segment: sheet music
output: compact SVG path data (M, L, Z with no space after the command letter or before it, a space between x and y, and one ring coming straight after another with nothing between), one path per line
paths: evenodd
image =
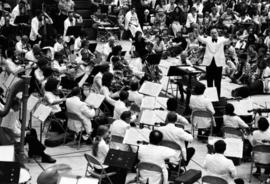
M59 184L76 184L77 183L77 179L76 178L68 177L61 177L58 183Z
M147 81L145 81L141 87L139 91L139 93L140 93L151 96L157 97L161 91L162 89L162 85L160 84Z
M95 108L99 108L103 101L104 101L105 97L106 96L94 93L90 93L85 101L89 106L93 106Z
M142 100L141 109L154 109L155 107L156 102L156 98L151 96L144 96Z
M45 121L50 114L52 110L52 108L48 106L43 105L45 104L40 104L35 111L33 115L33 117L37 118L38 119L43 122Z
M243 156L243 140L239 138L225 138L225 139L218 137L212 137L210 136L207 144L214 145L215 142L219 140L224 140L226 144L226 150L224 154L225 156L238 158L242 158Z
M96 178L88 178L84 177L77 179L77 176L63 176L59 179L58 184L98 184L99 180Z
M155 108L158 108L167 109L167 102L169 98L163 97L157 97L156 100Z
M151 131L151 130L144 128L145 129L131 128L127 130L123 141L124 144L134 145L138 145L137 141L142 141L149 142L149 135Z
M8 145L6 146L0 146L0 161L13 162L15 161L14 154L15 156L15 150L13 145Z
M204 96L209 99L213 102L215 102L219 101L219 100L216 87L207 87L204 93Z
M32 111L37 104L39 100L39 98L38 98L33 95L32 95L28 98L27 105L27 109L30 113Z
M235 114L240 115L252 115L252 112L249 113L248 110L251 110L253 107L251 102L249 98L245 98L247 99L238 100L240 101L236 100L229 100L228 103L230 103L234 106L235 110Z
M148 125L154 126L156 122L155 116L155 112L152 110L147 110L149 109L143 111L141 116L140 123Z
M88 178L83 177L85 178L81 178L79 179L77 184L98 184L99 182L100 181L96 178L92 178L86 177Z
M168 111L156 110L155 112L154 110L155 116L154 117L154 121L157 123L165 123L167 117Z

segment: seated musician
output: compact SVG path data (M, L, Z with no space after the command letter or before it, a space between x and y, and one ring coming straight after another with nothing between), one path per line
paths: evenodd
M155 38L154 46L153 48L155 52L155 53L160 54L164 53L163 52L166 48L165 49L165 44L162 37L160 35L156 35Z
M100 125L97 130L96 136L94 139L92 151L92 155L96 157L99 162L100 162L107 173L113 172L117 172L117 174L115 175L110 176L112 183L122 184L126 184L125 183L127 172L126 170L121 169L103 164L108 153L110 148L109 145L110 133L108 127L103 125ZM95 172L100 173L102 172L102 168L100 166L96 165L94 165L95 169Z
M70 36L65 35L67 34L67 32L68 28L72 26L76 26L78 22L79 23L82 23L83 21L82 16L78 14L76 14L72 11L71 11L69 12L68 13L68 18L65 19L64 24L64 35L63 33L64 40L66 43L70 43L71 39L73 39L73 38L74 35ZM75 41L73 40L72 44Z
M54 55L54 59L51 63L51 68L55 71L61 74L63 74L66 70L67 72L67 67L65 63L64 62L63 56L62 52L55 52Z
M73 131L77 133L78 133L81 131L85 130L89 138L92 131L92 125L91 120L95 115L95 110L87 105L86 103L81 100L81 90L79 87L75 87L72 91L69 97L68 99L67 97L66 104L67 112L75 114L83 121L72 119L68 119L68 128Z
M186 118L177 113L178 105L177 99L175 98L169 98L166 105L167 105L167 109L169 113L170 112L176 113L177 117L177 121L176 123L184 127L190 124Z
M33 62L37 62L41 55L41 50L38 44L34 44L36 45L33 45L32 49L25 54L25 59L26 59Z
M110 126L110 131L112 136L113 135L122 137L126 134L126 130L130 128L131 118L131 112L129 111L123 111L119 119L115 120ZM116 142L111 142L110 147L112 149L119 149L124 151L128 151L128 145L115 143Z
M165 160L167 160L175 156L177 153L176 151L166 147L162 146L160 146L161 141L163 140L163 135L160 131L156 130L154 130L150 133L149 140L150 141L149 145L140 145L138 149L138 158L140 162L144 162L156 164L158 166L162 168L162 172L163 176L159 173L153 171L141 170L140 173L141 178L139 178L143 181L147 181L148 178L150 184L160 184L163 177L163 184L168 184L168 171L166 167Z
M143 96L143 95L138 92L139 88L139 81L135 80L132 80L130 83L130 90L128 91L129 93L128 97L128 101L133 102L138 106L140 107L142 102Z
M113 80L113 74L108 72L105 72L102 77L102 86L100 90L100 94L104 95L105 97L105 101L111 105L112 106L114 106L116 102L113 98L115 98L119 96L119 93L115 92L117 93L111 93L111 92L110 88Z
M4 117L3 118L0 126L4 128L8 131L4 131L10 135L7 136L10 136L11 140L12 140L16 141L8 144L14 144L15 142L15 148L20 141L21 133L21 124L19 118L19 114L20 102L17 98L12 101L11 108L8 114ZM41 161L44 163L54 163L57 161L56 160L52 158L47 154L43 151L45 151L45 146L38 140L36 132L33 128L27 134L25 138L25 142L28 143L29 147L28 156L30 157L37 156L41 156ZM17 149L14 150L17 152Z
M143 35L142 32L138 31L137 31L135 35L134 40L132 45L134 46L134 52L132 54L133 57L139 57L143 58L144 57L146 53L146 48L145 50L146 45L146 41L144 37L143 39Z
M16 48L16 52L23 55L29 51L30 51L31 47L28 42L29 42L29 39L27 35L23 35L20 41L17 42L15 48Z
M111 36L110 38L109 36L108 42L105 44L104 45L102 49L101 53L105 61L111 61L109 60L108 59L108 58L110 54L112 51L112 50L115 46L115 37Z
M158 129L163 135L163 140L166 141L171 141L176 143L180 146L182 150L184 162L183 160L182 164L186 166L187 166L192 157L195 153L195 149L191 147L189 148L185 145L193 141L193 136L189 133L188 133L182 128L176 126L177 120L177 114L173 112L169 112L166 119L166 125L161 127L158 127ZM183 159L178 157L180 156L178 154L177 157L174 158L170 160L170 161L174 163L178 163L179 159ZM172 169L174 169L172 165L169 167Z
M166 28L166 13L165 15L164 10L163 8L159 8L157 13L156 14L154 22L154 25L162 30L162 29Z
M121 114L126 111L128 111L127 105L126 104L128 100L128 97L129 93L127 91L123 90L119 93L119 100L116 101L114 105L114 109L113 116L114 119L120 119Z
M55 78L49 78L46 83L45 86L45 90L44 97L45 99L48 104L52 109L52 113L53 113L55 117L62 119L66 119L65 113L61 108L59 104L63 103L66 99L67 98L61 98L60 96L61 94L59 88L59 80Z
M40 27L44 26L44 24L53 24L53 20L51 18L47 13L43 12L40 10L36 10L36 16L32 18L31 23L31 28L30 37L29 35L31 45L33 45L39 42L42 36L39 32Z
M230 127L239 129L240 128L248 128L249 126L238 116L234 113L234 106L232 104L228 103L225 107L225 115L223 115L223 120L225 128L226 127Z
M23 67L15 63L16 58L15 57L15 53L13 48L9 48L6 52L6 58L4 60L4 65L6 69L7 73L15 75L17 75L19 71L20 71L24 68Z
M142 31L142 29L140 25L138 17L136 11L135 7L134 7L129 11L128 11L125 17L125 30L128 31L128 29L131 33L133 38L134 38L137 31L143 32Z
M109 62L111 62L111 58L115 56L116 56L120 58L121 57L122 47L121 45L115 45L117 46L113 46L111 51L108 56L106 61Z
M63 36L59 34L58 34L56 38L56 41L54 45L54 52L59 52L64 50L64 43Z
M77 38L75 39L74 44L74 51L77 52L81 49L82 41L86 40L87 36L86 32L85 31L81 31L81 32Z
M187 42L185 38L183 37L181 32L177 32L176 37L172 39L169 43L169 48L167 50L171 56L176 56L186 49L187 47Z
M205 159L204 162L203 167L207 172L206 176L207 175L212 175L224 178L227 181L232 181L232 179L236 177L237 173L236 167L234 165L232 161L224 156L224 152L226 151L226 143L222 140L218 140L214 145L214 152L216 153L212 154L208 149L208 154Z
M252 135L249 138L250 142L252 146L263 144L269 144L270 138L269 123L267 119L263 117L262 117L258 120L257 125L258 123L258 130L253 131ZM261 168L257 167L257 171L254 173L252 174L255 176L259 176L261 173ZM266 169L265 172L265 174L269 174L270 169Z
M204 84L199 84L195 86L194 90L194 94L192 94L190 99L190 103L189 105L192 111L197 111L195 110L203 111L207 111L214 115L215 111L212 103L210 99L207 98L203 95L206 88ZM211 126L211 118L201 118L194 117L193 123L195 123L194 126L197 127L204 127L206 128ZM209 132L210 131L206 130L204 131L203 129L199 128L198 130L198 134L197 138L201 140L204 140L208 138Z
M40 58L37 63L37 69L34 70L34 76L36 80L37 80L39 84L43 84L42 83L44 80L43 70L48 66L49 62L46 58L42 57L44 58Z

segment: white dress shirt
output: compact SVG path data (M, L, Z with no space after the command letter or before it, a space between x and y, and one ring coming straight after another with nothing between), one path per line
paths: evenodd
M268 65L264 70L262 74L262 77L264 89L264 93L269 93L270 91L270 68Z
M223 118L224 125L227 127L238 128L248 128L248 126L240 117L235 115L235 116L224 115Z
M13 9L11 13L10 24L14 25L14 22L17 16L20 16L19 4L17 4Z
M237 173L236 168L231 160L227 158L222 154L214 154L212 155L208 154L205 159L203 166L206 171L208 172L207 174L216 176L224 178L227 181L229 181L236 176Z
M64 49L64 45L62 43L56 42L54 45L54 52L59 52L63 50Z
M34 55L33 50L28 51L25 55L25 59L29 60L30 61L37 62L37 60L35 56Z
M129 127L130 129L130 125L126 122L120 119L118 120L116 120L111 124L110 129L111 135L115 135L117 136L124 137L126 133L126 131ZM120 144L115 142L111 142L110 147L110 148L115 149L123 150L124 151L128 151L129 148L128 145L124 144Z
M74 44L74 51L76 52L80 50L81 48L81 38L79 37L75 39Z
M57 101L60 100L60 97L56 95L51 92L47 91L45 91L44 96L48 103L51 104L52 104ZM50 105L51 109L52 107L52 112L55 113L60 112L61 110L60 105L58 104L54 104L56 105Z
M176 151L166 147L149 144L150 145L143 145L139 146L138 154L138 158L140 161L141 162L146 162L155 164L161 167L163 172L163 184L168 184L168 172L165 164L165 160L168 159L172 158L176 153ZM158 173L156 172L143 170L143 171L140 172L141 179L144 181L147 181L145 180L149 179L149 183L154 184L160 184L162 176Z
M17 65L9 58L8 58L4 60L5 66L7 70L7 71L13 74L15 74L22 69L22 67L18 65Z
M129 93L128 100L132 102L133 102L140 107L142 102L143 97L142 93L141 95L138 91L134 91L130 90L127 92Z
M215 112L214 108L210 99L205 98L205 96L203 95L192 95L190 99L190 103L189 105L193 112L197 110L202 111L208 111L214 114ZM192 123L199 128L205 128L210 126L211 124L211 119L209 118L194 117L193 121Z
M263 140L267 140L270 141L270 130L268 127L268 130L264 131L257 130L253 131L253 135L249 138L251 138L251 144L254 145L262 143Z
M80 132L82 129L83 126L88 134L92 132L92 128L91 119L92 118L95 116L95 112L94 110L89 108L85 102L81 101L79 97L78 96L75 96L68 98L66 101L67 112L73 113L79 116L82 120L82 122L77 120L69 119L68 120L68 128L76 132Z
M37 17L34 17L31 21L31 30L30 35L29 37L31 41L36 41L37 38L39 34L39 30L42 25L44 25L44 21L42 21L40 22Z
M163 140L171 141L177 143L182 149L183 155L185 160L187 158L186 151L185 141L190 142L194 141L193 140L193 136L190 134L184 131L184 129L177 127L172 123L170 123L165 126L159 127L158 126L158 130L162 132L163 136ZM179 151L178 153L173 161L179 161L179 157L180 153Z
M194 25L197 21L197 13L196 13L193 15L192 13L188 13L187 17L186 26L188 28L190 28L193 23Z
M103 138L102 138L98 145L97 157L96 155L96 157L98 161L102 164L103 164L107 155L108 151L109 153L109 149L110 149L108 144L107 144ZM97 169L103 169L99 166L97 165L93 166ZM109 168L108 167L107 165L102 165L104 169L105 168Z
M206 37L199 36L198 39L200 42L206 45L206 48L202 65L204 65L209 66L214 58L215 58L215 62L217 67L222 67L226 65L225 61L224 46L225 45L228 43L229 43L229 39L223 37L219 37L217 38L217 42L213 42L212 39L212 37Z
M127 108L125 103L120 100L116 101L116 102L114 106L114 110L113 117L115 119L120 119L121 114L125 111L126 111L130 110Z
M22 43L21 39L20 41L16 43L16 47L15 45L16 51L18 51L20 53L27 53L28 52L27 45Z

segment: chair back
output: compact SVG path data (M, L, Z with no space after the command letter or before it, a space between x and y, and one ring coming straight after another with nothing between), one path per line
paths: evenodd
M243 133L239 129L231 127L225 127L223 129L225 139L226 138L228 137L233 138L243 138Z
M121 143L122 145L124 137L115 135L111 135L111 142Z
M222 178L214 176L203 176L202 179L202 184L206 183L209 184L228 184L228 182Z
M84 154L85 157L87 161L89 166L92 168L93 168L93 165L101 166L102 168L102 164L93 156L88 154Z
M137 177L138 179L140 175L140 171L144 170L151 171L155 172L160 173L161 177L161 181L160 184L162 184L164 179L163 176L162 168L158 165L152 163L146 162L141 162L139 163L138 164L138 170Z
M166 147L170 148L177 151L182 151L181 146L175 142L171 141L163 140L160 145Z
M253 149L253 159L256 164L258 164L269 165L270 163L270 145L256 145Z
M212 134L213 125L214 126L216 125L214 117L211 112L208 111L196 110L192 112L191 117L191 123L193 127L193 136L194 134L194 119L195 117L202 118L207 118L211 119L211 127L210 125L211 129L211 136ZM198 127L201 128L210 128L208 127Z

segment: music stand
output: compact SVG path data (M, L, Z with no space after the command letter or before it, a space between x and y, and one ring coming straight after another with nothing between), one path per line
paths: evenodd
M131 169L133 166L136 160L137 155L136 154L136 153L125 151L118 150L112 149L110 149L105 159L104 164L107 165L120 168L127 169Z
M146 60L147 60L148 64L153 65L159 65L161 59L161 55L159 54L152 54L148 56Z
M90 43L89 46L89 50L93 53L96 51L97 43Z
M14 24L24 24L22 23L27 24L28 23L29 17L30 16L17 16L14 21Z
M20 171L20 164L17 162L5 162L1 161L0 164L0 175L1 181L0 179L0 184L12 184L19 183Z
M72 26L68 27L68 29L66 35L67 36L75 35L79 35L81 32L81 26Z

